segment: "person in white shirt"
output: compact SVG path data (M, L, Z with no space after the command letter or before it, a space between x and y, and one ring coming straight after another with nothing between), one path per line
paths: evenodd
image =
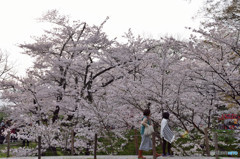
M170 116L168 112L164 112L162 116L163 118L161 122L161 137L163 141L162 149L163 151L163 155L161 156L165 156L172 155L171 150L171 143L174 141L175 137L174 133L173 133L169 127L168 123L169 117ZM168 143L168 152L166 155L166 146Z

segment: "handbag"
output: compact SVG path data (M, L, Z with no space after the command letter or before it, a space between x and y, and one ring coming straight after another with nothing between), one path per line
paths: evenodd
M145 127L144 134L146 136L150 136L154 131L154 130L152 125L147 125L149 126Z

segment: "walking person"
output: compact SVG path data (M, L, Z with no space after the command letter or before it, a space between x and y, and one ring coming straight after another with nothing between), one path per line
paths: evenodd
M175 137L174 133L173 133L169 127L168 123L169 117L170 116L168 112L164 112L162 116L163 118L161 122L161 137L163 141L162 149L163 153L162 157L163 156L172 156L171 149L171 143L174 141ZM168 152L166 155L166 145L168 145Z
M140 131L142 139L141 138L141 143L139 149L138 155L138 159L147 159L142 155L143 151L148 151L152 149L152 140L150 136L151 135L144 135L145 128L151 125L150 117L151 113L149 109L145 109L143 113L143 116L141 124L141 131ZM160 154L156 154L157 157L161 156Z

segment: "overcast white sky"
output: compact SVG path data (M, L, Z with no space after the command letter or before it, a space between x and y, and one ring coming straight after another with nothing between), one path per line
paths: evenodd
M147 37L151 36L157 38L166 34L186 38L189 36L190 32L185 29L186 26L191 27L198 27L199 23L199 19L193 20L192 17L196 15L198 10L202 7L202 0L192 0L191 4L188 0L6 0L0 2L0 18L1 22L0 31L0 49L5 52L9 52L11 62L13 62L16 67L19 74L24 74L25 69L31 65L31 59L25 55L26 56L20 55L21 50L17 46L18 44L30 41L32 35L41 35L44 26L37 22L36 18L38 18L49 9L57 9L60 13L70 15L73 19L77 19L92 24L98 25L102 23L104 19L108 16L110 17L104 28L105 32L111 37L120 37L131 28L133 32Z

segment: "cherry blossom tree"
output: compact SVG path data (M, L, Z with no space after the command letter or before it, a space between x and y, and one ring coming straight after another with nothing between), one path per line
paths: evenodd
M81 152L81 149L88 147L93 139L95 133L102 132L102 130L109 130L109 126L113 124L109 117L105 123L103 119L108 113L105 111L109 109L105 102L101 102L106 87L120 77L112 75L112 70L131 61L124 59L119 60L121 55L115 45L115 40L109 40L106 35L102 30L105 21L99 26L88 26L85 22L81 23L78 21L70 22L68 17L59 15L56 11L51 11L40 20L49 22L55 26L52 31L47 31L43 36L35 38L34 43L20 45L25 51L24 53L32 56L35 60L33 68L28 70L27 77L22 79L15 77L13 78L19 82L8 82L16 91L10 90L6 90L5 97L10 99L13 104L12 109L17 110L12 112L12 117L16 120L16 124L21 133L28 132L28 139L35 142L37 136L42 136L43 150L52 149L57 146L69 149L71 145L67 143L73 139L69 137L72 133L75 139L82 138L74 143L76 153ZM40 130L38 134L34 132Z
M110 40L102 29L108 18L98 26L91 26L84 22L76 21L71 22L69 17L60 15L55 9L48 13L39 20L52 24L53 29L45 31L44 35L34 38L35 42L19 45L24 49L24 53L34 58L34 66L28 70L26 77L21 78L11 75L12 79L4 82L5 90L2 97L9 101L14 127L19 129L18 137L32 141L37 141L40 135L42 139L42 151L50 150L55 151L57 146L68 151L74 147L74 153L78 154L84 151L91 151L94 134L98 134L100 138L115 136L111 143L107 146L100 142L99 144L100 150L106 151L108 146L113 148L119 138L123 139L123 145L130 141L124 135L131 129L139 129L142 112L145 108L151 109L152 114L151 118L155 125L158 133L163 111L170 112L171 123L178 138L182 137L179 130L189 132L189 140L185 143L177 142L174 151L179 154L188 155L198 152L203 142L204 128L214 128L212 115L218 113L220 106L228 106L230 111L239 111L240 100L239 73L239 24L231 19L223 22L216 20L210 23L205 23L203 29L194 30L201 37L193 36L187 41L180 41L170 37L164 37L160 39L147 39L140 36L134 36L130 29L124 36L126 41L121 43L114 39ZM38 153L35 149L18 149L15 154L24 156ZM213 144L212 136L209 144Z

